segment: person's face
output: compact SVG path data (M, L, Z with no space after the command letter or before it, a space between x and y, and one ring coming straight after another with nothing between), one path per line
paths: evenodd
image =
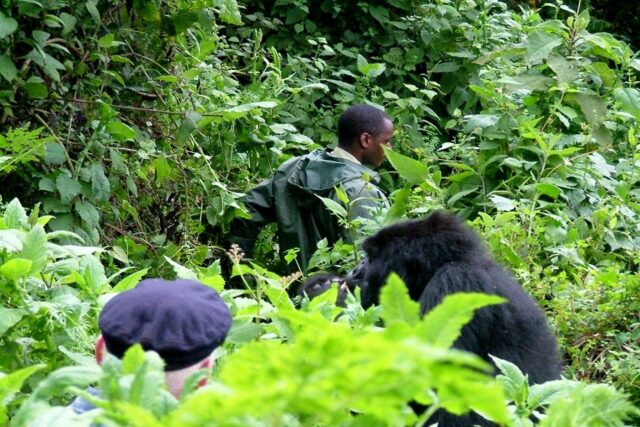
M361 135L361 143L363 150L363 163L375 167L379 167L385 159L385 154L382 145L385 145L389 148L391 148L391 142L393 135L394 127L391 121L387 119L384 119L383 131L376 135L365 133Z

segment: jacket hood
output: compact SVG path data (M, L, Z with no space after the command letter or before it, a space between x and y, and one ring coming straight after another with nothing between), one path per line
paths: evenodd
M326 150L317 150L307 155L302 157L295 163L291 172L288 176L287 180L295 194L299 205L310 203L318 200L316 196L328 197L335 187L352 180L361 179L364 174L368 174L372 182L377 183L379 179L377 173L367 167L342 158L330 156Z

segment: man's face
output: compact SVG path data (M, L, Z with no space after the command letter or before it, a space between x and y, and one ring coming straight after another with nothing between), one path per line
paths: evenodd
M376 135L366 134L362 134L367 136L366 140L367 144L363 144L364 153L363 158L363 163L375 167L379 167L385 159L385 154L382 145L385 145L390 148L394 130L394 126L390 120L384 119L383 131Z

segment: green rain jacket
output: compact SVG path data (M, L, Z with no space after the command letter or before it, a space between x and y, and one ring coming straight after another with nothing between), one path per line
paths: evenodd
M379 180L378 175L366 166L344 159L332 156L327 151L317 150L309 154L291 159L280 166L272 176L248 192L242 201L251 215L250 219L235 218L231 224L231 242L236 243L250 256L256 239L262 227L273 222L277 223L280 255L292 248L300 248L297 260L302 270L306 271L309 260L317 248L317 243L325 237L331 246L341 238L347 242L351 242L351 238L345 230L340 227L336 217L329 212L318 196L337 200L334 188L339 187L346 193L351 203L349 210L351 219L360 217L369 218L373 216L373 210L380 207L388 208L388 201L380 189L375 185ZM298 268L295 264L290 264L292 272Z

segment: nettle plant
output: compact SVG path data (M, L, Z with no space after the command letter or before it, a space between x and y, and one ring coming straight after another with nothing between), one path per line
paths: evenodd
M51 369L80 359L89 351L95 327L92 321L98 304L98 297L109 287L103 266L96 255L100 252L99 248L76 245L59 245L54 242L63 237L82 243L77 235L63 231L48 233L43 229L52 216L39 217L37 208L28 215L18 200L14 199L2 209L0 220L0 293L2 300L0 311L0 371L12 371L18 368L44 363Z
M592 34L586 30L589 20L588 12L576 13L566 19L542 20L538 14L516 15L511 23L513 38L510 43L474 61L483 66L470 86L484 107L480 113L461 117L461 136L456 142L447 144L447 148L467 148L467 154L457 162L448 162L452 172L446 179L450 184L448 205L454 206L491 206L500 211L529 208L568 216L581 237L594 232L609 246L598 245L592 249L595 261L608 249L638 250L640 243L633 231L638 226L637 192L632 189L638 178L637 122L640 118L640 92L633 87L640 64L626 44L605 33Z

